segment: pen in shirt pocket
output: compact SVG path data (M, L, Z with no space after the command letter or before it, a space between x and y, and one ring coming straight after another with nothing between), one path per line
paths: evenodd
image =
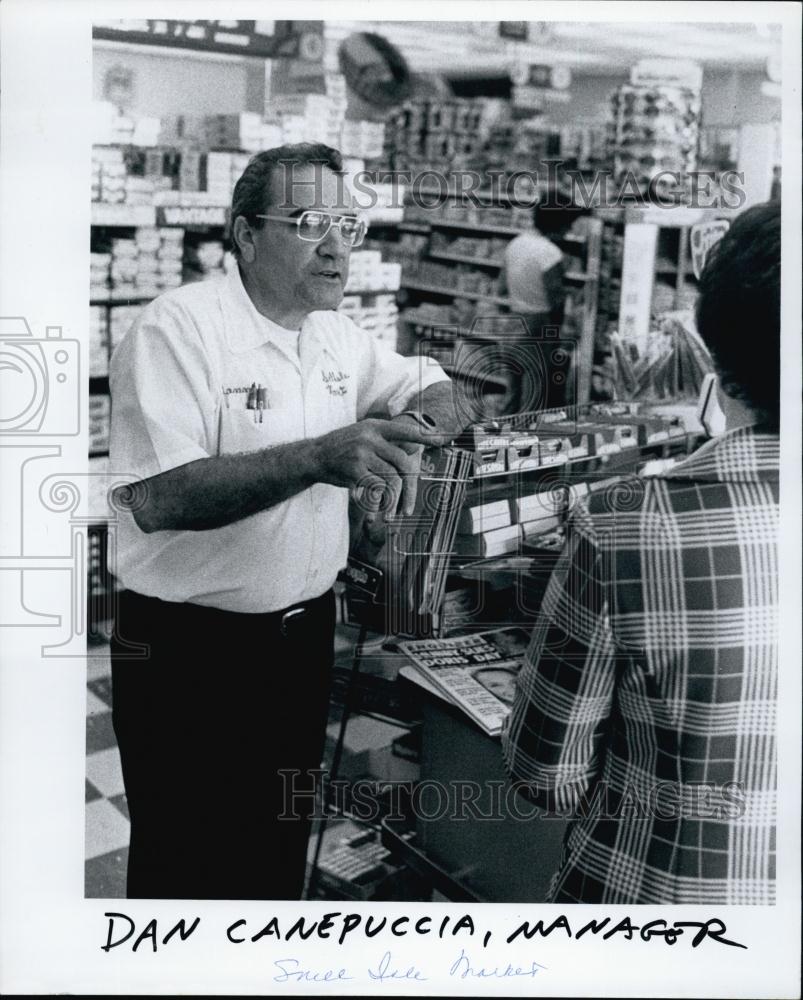
M266 388L262 384L258 384L256 396L256 408L259 414L259 423L263 423L263 413L262 411L268 407L267 394ZM255 422L256 420L256 411L255 413Z

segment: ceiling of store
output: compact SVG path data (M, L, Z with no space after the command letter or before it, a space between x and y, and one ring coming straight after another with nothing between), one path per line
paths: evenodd
M352 21L326 21L327 42L333 47L353 31L374 31L383 35L399 48L415 71L440 73L454 77L507 72L512 60L535 63L565 64L578 74L615 74L629 69L638 58L651 57L694 59L709 70L732 68L763 70L770 56L780 51L780 26L745 22L708 24L672 22L531 22L530 42L513 42L499 38L498 22Z

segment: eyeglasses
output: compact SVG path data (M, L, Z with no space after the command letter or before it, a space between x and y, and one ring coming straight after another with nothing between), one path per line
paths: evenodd
M299 217L259 214L255 218L295 224L298 238L310 242L320 242L325 238L333 226L339 228L342 241L350 247L360 246L365 237L368 225L365 221L354 216L334 215L329 213L315 210L306 210Z

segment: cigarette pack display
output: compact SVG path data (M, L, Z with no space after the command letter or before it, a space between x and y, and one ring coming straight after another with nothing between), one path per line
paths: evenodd
M472 453L473 476L479 477L498 474L506 471L507 465L507 446L495 448L493 447L476 450Z
M569 450L567 439L561 436L551 436L543 435L540 441L540 463L543 467L564 463L569 460Z
M557 438L560 442L559 453L565 454L568 459L582 458L590 454L590 441L587 433L577 432L577 425L569 421L554 421L556 422L540 425L539 434L542 446L551 438Z
M507 450L507 465L508 471L521 471L538 468L541 463L539 444L539 439L537 435L514 432L511 442Z

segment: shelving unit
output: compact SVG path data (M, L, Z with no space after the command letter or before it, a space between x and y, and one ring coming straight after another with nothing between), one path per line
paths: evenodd
M463 298L471 300L491 302L509 308L511 300L502 296L487 295L463 290L458 288L448 288L407 280L402 282L402 289L429 293L439 296L444 296L452 298Z
M491 267L499 269L504 267L504 261L496 259L468 255L454 254L446 254L430 250L429 255L430 259L449 261L460 263L478 264L478 265Z
M417 353L414 329L434 331L433 346L446 348L464 333L469 323L447 319L428 322L422 317L414 316L418 303L434 302L445 306L461 300L498 307L501 316L512 309L512 302L501 287L499 293L482 290L482 284L497 285L505 266L502 250L506 242L527 230L529 217L522 218L523 205L504 195L495 197L492 191L471 192L471 198L464 198L472 217L461 219L447 217L457 212L451 201L459 197L456 191L421 186L414 189L414 193L439 195L441 203L424 218L420 217L426 210L417 202L414 217L404 217L396 232L428 238L424 246L405 257L401 286L402 304L413 307L410 330L402 312L398 350ZM575 328L578 400L588 399L590 391L599 262L601 225L589 218L587 233L570 233L557 241L569 257L578 261L567 268L565 278L567 287L579 289L581 305L575 316ZM474 269L471 283L477 282L481 288L466 289L429 278L427 271L440 272L426 266L429 260L435 265ZM484 210L516 210L517 225L502 225L497 218L486 223L479 217ZM463 377L452 368L450 374ZM488 341L500 343L491 336Z
M130 237L142 226L184 230L183 251L191 241L204 234L221 239L228 216L228 207L208 204L176 205L141 205L92 201L91 206L91 236L93 248L102 248L116 237ZM108 525L101 520L91 526L90 540L93 546L88 574L88 635L105 636L105 622L113 612L114 581L106 569L106 555L108 543ZM144 306L155 298L153 294L138 295L110 288L105 295L91 294L89 301L90 306L105 310L106 318L108 362L112 348L112 315L119 307ZM89 397L109 397L110 390L108 374L89 376ZM89 451L89 459L106 459L110 456L107 448L96 448Z

